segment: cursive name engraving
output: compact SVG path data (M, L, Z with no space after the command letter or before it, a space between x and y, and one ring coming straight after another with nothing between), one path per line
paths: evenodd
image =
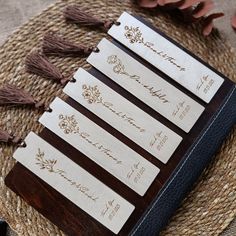
M209 78L209 75L205 76L204 75L201 79L200 77L200 82L198 84L196 88L198 90L198 92L201 88L206 95L207 93L210 89L214 83L214 80Z
M171 64L176 67L181 71L186 71L186 68L182 66L177 63L175 58L169 55L163 51L159 51L153 46L155 46L153 43L149 42L145 42L144 37L143 39L142 33L139 28L140 27L132 27L126 26L124 27L125 31L125 36L129 41L132 44L137 43L141 44L152 51L153 52L164 60L169 62Z
M138 182L141 178L145 171L145 167L141 166L139 161L138 163L136 163L132 165L130 170L127 175L127 178L130 179L133 177L133 181L137 184Z
M191 108L190 105L187 104L187 106L185 101L181 101L183 102L180 102L177 104L175 109L172 114L174 117L178 116L180 120L183 120L185 116L186 116L190 109Z
M51 173L57 174L58 175L67 181L70 185L74 186L77 190L89 199L93 201L94 202L100 198L93 193L94 194L92 194L90 189L84 185L67 177L67 173L63 170L62 169L58 169L54 166L57 164L57 160L53 159L46 159L45 157L45 153L40 150L42 149L38 149L38 153L36 155L36 162L35 164L39 166L41 170L47 170Z
M125 66L123 65L121 60L119 59L117 55L110 55L107 60L108 64L112 64L114 65L113 70L116 73L122 75L124 75L131 79L135 81L148 91L152 96L156 97L161 100L162 103L169 103L169 101L166 94L162 92L162 89L156 89L152 86L146 84L142 82L140 76L136 75L132 75L128 73L125 69Z
M114 198L113 200L107 201L105 204L105 208L102 210L101 215L103 217L107 216L110 221L111 219L111 222L119 210L120 209L120 205L115 203L115 202Z
M82 87L83 91L82 95L86 101L87 100L89 104L95 103L100 104L102 105L109 110L114 114L131 125L132 126L139 130L141 132L145 132L145 129L141 127L141 126L137 124L136 120L125 113L121 111L117 111L113 104L109 102L104 101L102 96L97 86L89 86L84 84Z
M117 158L113 156L112 151L108 148L107 148L102 144L98 142L93 141L91 135L85 132L81 131L78 125L78 123L74 116L75 115L69 116L65 116L61 114L59 116L59 128L63 130L65 134L69 134L73 133L74 134L78 134L81 138L104 154L111 160L115 162L117 164L122 164L122 161Z
M153 138L150 143L150 147L155 147L156 149L156 150L160 151L164 146L167 141L168 141L168 137L161 131L162 132L157 132L153 137Z

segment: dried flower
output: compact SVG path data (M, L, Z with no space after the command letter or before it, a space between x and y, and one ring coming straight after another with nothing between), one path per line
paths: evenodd
M184 0L186 1L178 0L137 0L137 3L142 7L149 8L162 7L162 9L171 10L177 9L183 14L185 21L193 23L201 19L203 20L203 28L202 32L204 36L208 36L211 33L214 26L213 21L217 18L224 16L224 14L220 12L221 13L210 13L213 9L214 8L214 4L212 0Z
M231 24L234 29L236 30L236 15L234 15L231 20Z

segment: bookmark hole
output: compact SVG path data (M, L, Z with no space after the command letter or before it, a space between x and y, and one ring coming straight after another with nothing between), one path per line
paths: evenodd
M47 112L51 113L53 111L52 108L48 107L44 110Z
M27 146L26 142L22 140L17 146L21 148L23 148L27 147Z
M75 77L74 79L73 77L70 81L71 83L75 83L76 81Z
M98 53L100 52L100 49L98 47L94 47L93 50L93 52Z
M115 20L114 25L119 26L121 25L121 22L116 21Z

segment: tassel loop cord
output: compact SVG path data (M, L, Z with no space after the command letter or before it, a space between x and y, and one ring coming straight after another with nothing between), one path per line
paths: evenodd
M87 56L93 51L93 47L87 47L83 45L79 45L74 43L67 40L63 37L58 35L55 31L50 31L45 34L45 35L43 39L42 46L42 51L44 55L51 55L63 57L67 56L74 57L78 57L78 56L82 57Z
M20 137L16 136L12 133L8 133L8 132L4 130L0 130L0 142L4 143L9 144L19 145L22 141L22 139Z
M63 12L65 19L72 22L80 25L86 27L101 28L106 30L104 31L108 31L111 27L111 26L115 24L119 24L118 22L111 20L107 20L99 19L98 17L90 15L88 12L88 9L83 9L77 4L78 5L74 4L75 5L71 5L65 8Z
M19 148L26 148L27 146L26 142L24 140L20 140L22 141L18 143L17 146Z

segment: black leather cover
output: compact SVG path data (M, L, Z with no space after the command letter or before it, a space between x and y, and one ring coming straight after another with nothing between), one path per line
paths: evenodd
M152 203L140 220L136 225L130 235L157 235L166 224L185 196L204 169L211 160L214 154L220 146L232 127L236 122L236 87L234 86L223 102L218 110L206 126L193 145L189 149L186 154L160 192L153 201Z

